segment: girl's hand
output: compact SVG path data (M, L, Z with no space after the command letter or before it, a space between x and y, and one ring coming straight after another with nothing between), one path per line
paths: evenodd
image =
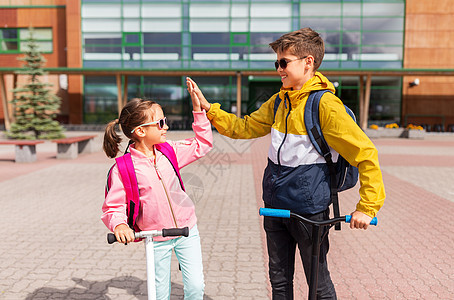
M126 244L127 243L133 242L135 239L134 233L133 231L128 225L124 224L120 224L116 226L114 230L114 233L118 242Z
M193 108L194 111L201 111L200 99L199 98L195 92L194 86L192 82L193 81L188 78L187 79L187 83L188 91L191 97Z
M188 90L189 92L189 83L192 87L192 90L197 97L201 107L202 108L204 109L208 112L211 106L211 105L205 98L203 94L196 84L191 78L187 77Z

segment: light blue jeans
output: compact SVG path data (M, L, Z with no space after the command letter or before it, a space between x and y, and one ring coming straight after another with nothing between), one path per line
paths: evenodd
M170 299L171 289L171 255L173 249L180 264L183 278L184 292L184 299L189 300L203 300L205 283L204 282L201 247L199 232L196 224L190 231L188 237L181 237L161 242L153 242L155 259L156 295L156 300L165 300Z

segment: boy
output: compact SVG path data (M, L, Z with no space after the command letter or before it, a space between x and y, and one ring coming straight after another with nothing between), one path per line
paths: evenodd
M340 99L335 96L333 84L317 70L321 64L324 54L324 42L318 33L309 28L304 28L284 35L270 45L277 55L276 69L281 78L282 88L256 111L242 119L221 110L220 105L208 103L193 81L202 106L207 112L207 116L220 133L231 138L247 139L261 137L271 132L271 143L268 156L268 164L265 170L263 180L263 198L266 207L286 209L314 220L329 219L330 189L327 167L324 158L317 153L308 137L304 122L304 110L307 99L311 91L327 89L333 93L325 93L320 100L320 124L324 136L331 149L335 161L339 154L359 169L360 191L360 199L352 215L350 228L365 229L384 203L385 193L376 148L370 140L347 113ZM298 246L308 282L310 277L311 251L310 226L305 227L293 219L264 217L264 227L266 234L269 259L269 274L272 287L273 299L293 299L293 280L296 246ZM328 234L320 246L319 276L317 294L318 299L336 299L336 293L328 270L326 257L329 247ZM282 100L274 117L274 103L277 96Z

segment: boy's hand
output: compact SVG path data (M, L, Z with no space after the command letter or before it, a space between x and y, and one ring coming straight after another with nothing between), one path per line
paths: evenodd
M206 109L204 110L208 112L211 106L211 105L205 98L203 94L196 84L191 78L187 77L188 90L189 92L189 84L191 84L193 92L196 94L198 98L200 103L201 108Z
M198 96L195 92L195 89L193 84L190 80L190 78L187 78L187 89L190 95L192 102L194 112L195 111L201 111L201 109L200 100Z
M128 242L133 242L135 239L134 233L133 231L128 225L124 224L120 224L116 226L114 230L114 233L118 242L126 244Z
M354 228L358 229L362 229L366 230L370 224L372 217L369 216L359 211L355 211L351 214L350 227L351 229L355 229Z

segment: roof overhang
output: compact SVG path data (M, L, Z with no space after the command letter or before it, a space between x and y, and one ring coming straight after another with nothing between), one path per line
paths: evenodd
M235 76L239 74L243 76L276 76L276 71L272 70L187 70L183 69L173 70L167 70L163 69L157 70L131 69L103 69L81 68L44 68L42 69L50 74L82 75L87 76L114 76L118 75L125 76ZM326 76L454 76L454 69L321 69L320 71ZM22 68L0 68L0 74L13 74L17 71L22 70Z

